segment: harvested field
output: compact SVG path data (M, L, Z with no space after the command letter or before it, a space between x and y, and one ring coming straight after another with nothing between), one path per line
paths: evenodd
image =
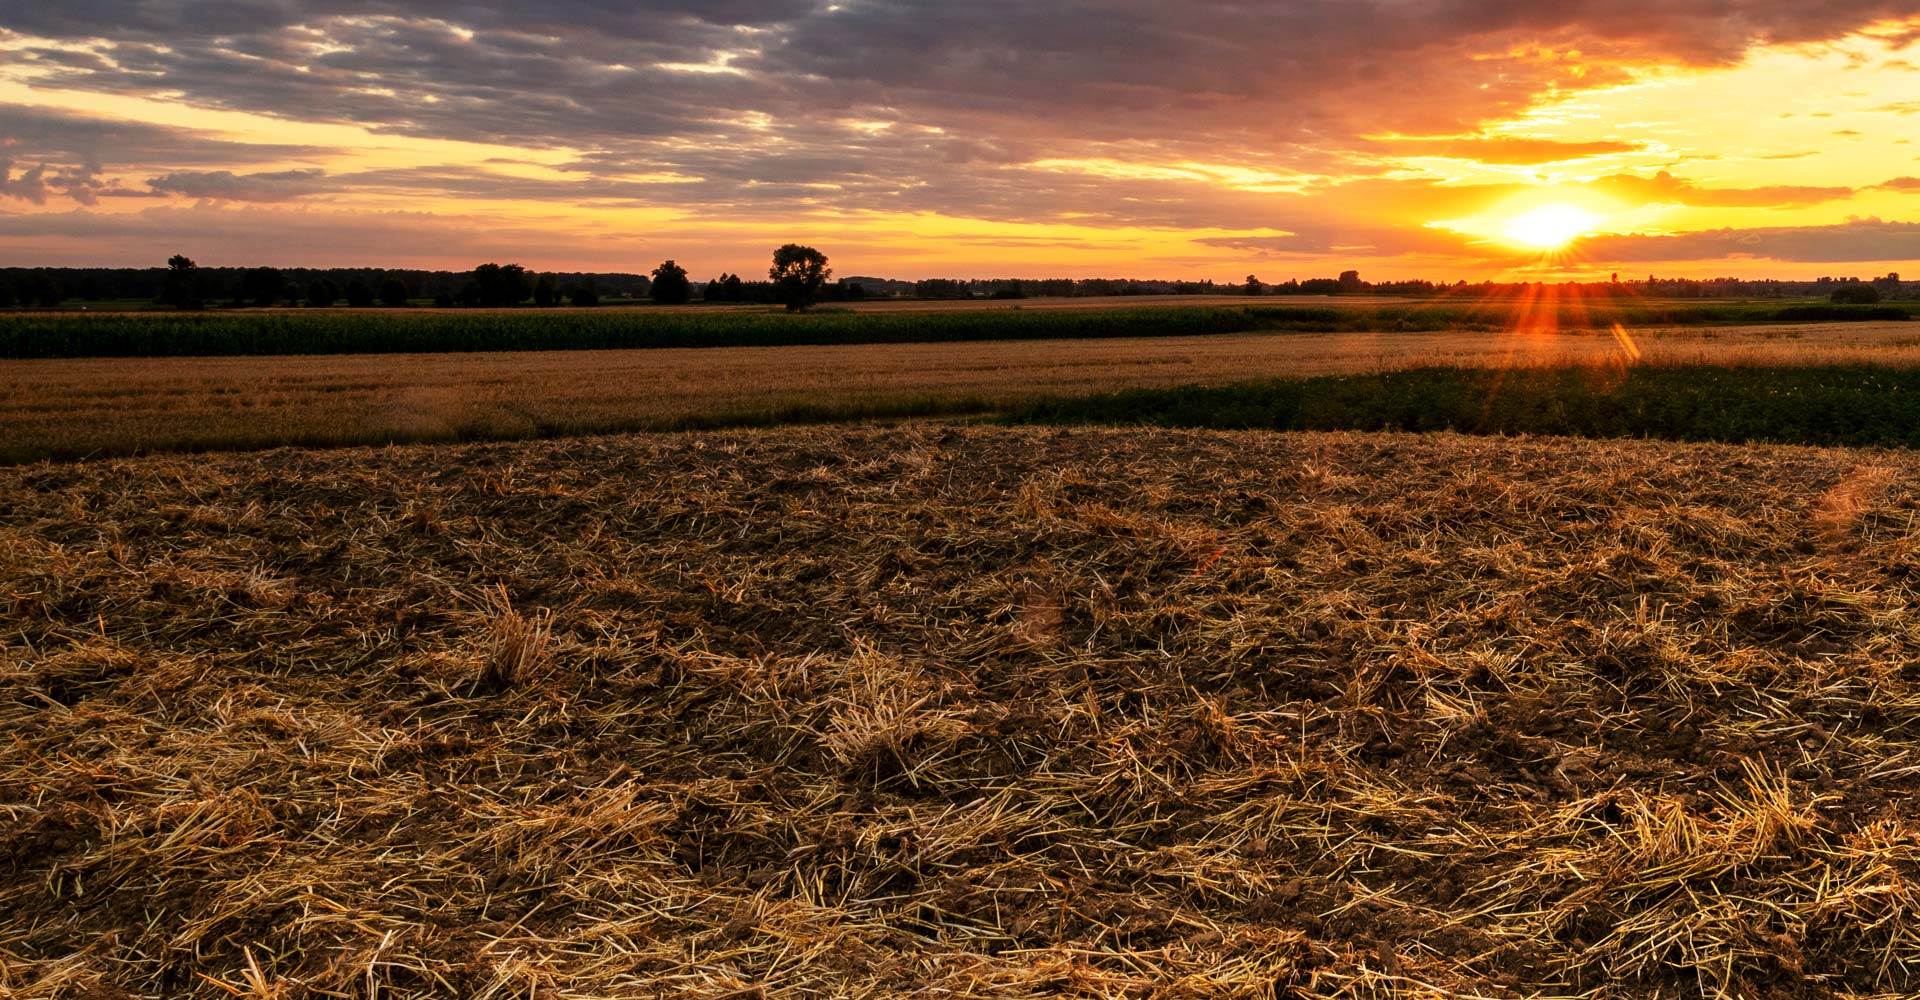
M1092 340L622 351L288 357L40 360L0 362L0 462L187 450L517 439L592 433L992 412L1050 396L1432 366L1497 367L1621 362L1749 365L1920 364L1920 343L1910 322L1634 330L1628 343L1605 331L1284 334Z
M1911 997L1920 987L1920 777L1919 459L1881 452L1432 436L1016 430L932 426L599 438L567 442L151 459L0 469L0 955L0 994L24 997L1101 997Z

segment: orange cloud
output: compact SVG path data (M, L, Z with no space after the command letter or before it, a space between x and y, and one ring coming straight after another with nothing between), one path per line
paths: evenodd
M1597 141L1573 142L1536 138L1489 136L1400 138L1384 143L1393 155L1408 157L1443 157L1492 164L1528 166L1563 162L1602 155L1635 152L1645 148L1642 144L1603 140Z

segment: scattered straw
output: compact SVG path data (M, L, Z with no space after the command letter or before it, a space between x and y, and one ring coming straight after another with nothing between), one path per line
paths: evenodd
M1026 998L1880 997L1920 993L1920 627L1911 599L1920 571L1920 465L1907 454L1438 437L932 428L613 438L550 444L160 459L0 470L0 992L35 1000L127 998Z

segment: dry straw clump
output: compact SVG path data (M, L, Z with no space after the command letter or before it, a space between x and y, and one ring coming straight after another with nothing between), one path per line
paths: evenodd
M515 610L505 587L501 585L487 592L486 599L487 647L478 677L479 688L491 692L502 691L518 683L535 679L551 666L552 612L546 609L536 612L531 618Z
M561 443L143 460L0 470L0 996L53 1000L116 998L1034 998L1901 997L1920 991L1920 628L1911 590L1920 573L1920 465L1906 454L1449 437L961 429L937 426L615 438Z
M921 764L932 764L935 758L909 764L912 759L956 742L971 731L964 713L939 706L950 698L950 688L935 682L913 667L862 645L848 664L840 690L832 699L832 709L821 736L821 744L841 765L876 772L876 777L911 776Z

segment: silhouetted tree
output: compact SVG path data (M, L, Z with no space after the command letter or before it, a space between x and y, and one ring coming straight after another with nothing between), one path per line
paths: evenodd
M1843 304L1872 304L1882 302L1883 295L1880 289L1871 284L1858 283L1856 284L1845 284L1833 291L1830 298L1832 302Z
M308 286L306 296L307 304L314 308L327 308L333 306L338 300L340 296L339 288L331 280L324 278L313 280Z
M518 264L502 265L487 263L476 268L472 275L472 283L477 292L473 304L494 308L515 306L525 301L533 291L524 267Z
M194 293L194 272L197 265L193 260L183 255L177 254L168 259L162 295L163 302L179 309L197 309L201 307L201 302Z
M655 303L665 305L678 305L687 303L691 297L691 286L686 270L670 259L663 263L652 272L651 298Z
M1341 272L1338 279L1339 291L1349 294L1356 293L1364 290L1364 284L1360 278L1359 272L1355 270Z
M1246 277L1245 284L1245 293L1250 296L1260 296L1265 294L1265 285L1257 276L1250 274Z
M349 307L356 308L369 308L373 306L375 301L375 294L372 288L360 280L356 279L348 282L343 292L343 297Z
M867 296L865 285L859 282L854 282L846 285L846 297L848 301L863 301Z
M278 269L270 267L258 267L246 271L239 280L239 297L252 305L262 307L273 306L285 296L288 286L286 278Z
M381 287L379 296L382 303L389 307L398 308L407 306L411 297L407 286L398 279L388 279Z
M600 297L594 282L590 277L584 285L571 290L569 297L571 304L576 307L594 307L600 305Z
M789 312L803 311L816 300L821 286L832 274L826 255L811 247L788 243L775 251L768 275Z
M549 308L558 304L560 300L558 291L550 275L541 275L535 284L533 291L533 298L536 306L542 308Z

